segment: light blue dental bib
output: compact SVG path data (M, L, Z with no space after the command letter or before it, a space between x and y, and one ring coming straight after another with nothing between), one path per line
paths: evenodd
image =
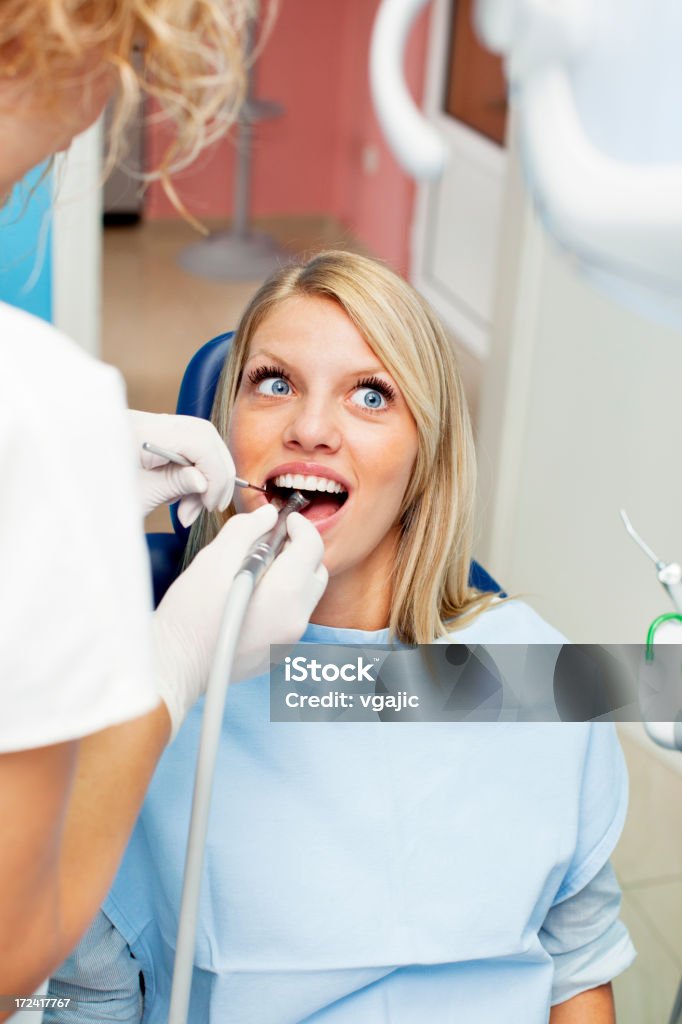
M269 723L269 681L264 677L232 687L228 696L208 837L190 1024L424 1024L505 1024L544 1024L547 1019L554 966L537 935L552 905L580 890L606 861L621 831L627 800L627 784L620 751L611 725ZM166 1024L182 876L202 707L197 705L160 763L105 910L129 943L146 978L145 1024ZM455 636L463 643L562 643L562 637L519 601L490 610ZM386 643L387 631L374 633L310 626L303 640L330 643Z

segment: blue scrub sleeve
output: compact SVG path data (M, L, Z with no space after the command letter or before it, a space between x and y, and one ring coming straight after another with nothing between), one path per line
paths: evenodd
M620 889L611 864L607 862L583 890L551 908L539 933L539 938L546 951L553 957L554 971L551 1001L552 1005L564 1002L583 991L605 984L630 966L636 954L626 928L619 918L621 899Z
M585 754L580 791L577 831L572 858L554 902L559 903L582 890L608 860L620 837L627 813L628 797L628 779L625 761L613 723L600 722L589 725L590 732Z
M72 1004L67 1008L54 1007L45 1011L44 1024L100 1024L104 1021L120 1024L140 1024L143 1013L143 999L140 987L139 969L127 943L101 910L74 951L50 980L48 993L49 997L61 999L69 998Z
M555 971L552 998L552 1004L563 1002L580 992L606 983L629 966L636 955L625 926L618 919L621 898L618 883L609 860L621 834L627 812L628 784L626 765L614 726L610 723L592 723L586 750L581 784L579 813L574 852L562 883L538 935L545 949L553 958Z

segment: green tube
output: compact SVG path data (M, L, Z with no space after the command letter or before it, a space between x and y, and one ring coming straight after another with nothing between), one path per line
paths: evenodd
M647 635L645 661L653 661L654 656L653 652L654 636L656 631L660 625L667 621L676 620L682 623L682 615L677 613L666 613L657 617L650 625Z

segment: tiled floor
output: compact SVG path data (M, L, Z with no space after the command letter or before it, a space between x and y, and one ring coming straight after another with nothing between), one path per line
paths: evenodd
M130 406L155 411L173 411L182 373L190 357L202 342L234 325L243 306L260 282L216 283L190 277L176 266L175 256L183 246L196 241L196 234L184 224L171 223L105 232L103 357L120 368L127 380ZM622 737L631 777L631 801L625 832L613 859L624 890L623 915L640 954L634 966L615 982L619 1024L666 1024L682 970L682 754L678 770L676 760L661 761L647 741L639 742L629 734ZM281 219L259 224L293 251L312 251L327 246L357 247L335 224L318 219ZM475 416L480 378L480 365L464 352L461 361L469 401ZM168 529L167 512L158 512L148 522L148 529Z

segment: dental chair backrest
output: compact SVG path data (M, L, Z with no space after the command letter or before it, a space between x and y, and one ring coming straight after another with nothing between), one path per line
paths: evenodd
M227 332L216 337L202 346L188 364L180 388L176 410L178 414L195 416L210 419L217 383L225 361L234 332ZM155 607L159 603L168 588L179 574L183 555L190 531L183 527L177 516L177 506L173 505L171 511L172 533L146 534L151 561ZM500 592L500 585L476 562L471 562L469 584L482 592Z
M181 383L176 409L178 414L195 416L206 419L210 419L217 383L225 361L234 332L227 332L216 337L202 346L190 360ZM168 588L179 574L185 547L189 536L189 530L182 526L177 515L177 505L173 505L169 511L174 532L146 534L151 563L155 607L159 603Z

